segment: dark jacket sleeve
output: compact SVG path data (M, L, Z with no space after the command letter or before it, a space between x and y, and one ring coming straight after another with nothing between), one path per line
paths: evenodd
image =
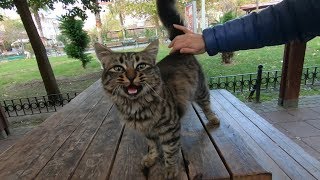
M260 48L265 46L269 46L283 44L291 40L298 39L302 41L307 41L320 34L320 0L283 0L283 1L273 6L267 8L257 13L252 13L241 18L237 19L203 30L203 37L205 42L206 50L209 55L214 55L220 52L226 52L249 49Z

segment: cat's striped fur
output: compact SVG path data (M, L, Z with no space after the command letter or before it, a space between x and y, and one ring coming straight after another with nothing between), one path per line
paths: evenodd
M196 101L203 110L209 120L215 124L220 123L210 108L209 93L201 67L193 55L176 53L169 55L157 64L156 59L158 49L158 41L153 41L147 48L140 52L113 52L108 48L100 44L95 44L95 48L97 56L103 64L104 70L102 76L102 80L103 86L107 94L111 97L117 108L121 117L129 127L136 129L144 134L148 140L149 152L142 160L142 164L147 167L151 167L156 161L158 157L163 156L165 167L165 178L168 179L175 177L178 172L178 163L180 148L180 120L186 110L188 101ZM174 6L176 1L172 0L157 0L157 5L160 18L169 32L171 39L182 32L176 30L172 28L172 24L183 24Z

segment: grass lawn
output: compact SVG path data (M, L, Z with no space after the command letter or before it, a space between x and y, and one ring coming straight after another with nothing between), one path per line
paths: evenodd
M270 70L280 70L282 65L282 61L284 46L274 46L253 50L239 51L234 54L236 54L233 64L227 65L221 64L220 55L212 57L205 54L197 56L204 70L207 77L217 76L232 75L236 74L256 72L258 64L262 64L265 71ZM0 99L8 99L31 96L44 95L46 94L44 89L35 59L30 59L26 60L18 60L7 62L0 62L0 75L1 79L0 84ZM59 57L50 57L50 61L59 85L61 92L79 92L86 88L100 77L100 65L96 60L89 63L86 69L82 69L80 61L68 58L64 56ZM320 38L318 37L310 41L307 46L305 62L305 67L310 66L320 66ZM158 55L159 60L168 54L170 50L166 46L168 45L162 45ZM274 98L272 96L266 99Z

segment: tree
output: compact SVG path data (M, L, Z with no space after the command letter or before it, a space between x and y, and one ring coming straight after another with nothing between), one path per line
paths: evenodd
M21 20L17 19L10 19L6 17L3 17L3 21L0 22L0 26L2 26L4 30L5 31L1 34L5 42L6 41L5 45L6 44L10 45L13 42L18 40L19 39L26 39L27 37L27 35L25 29ZM10 46L6 46L6 49L10 49Z
M141 0L139 1L128 1L126 5L126 11L130 13L131 16L142 18L150 18L153 22L158 30L159 26L159 20L157 12L156 4L156 0Z
M234 56L234 52L223 52L221 53L222 63L227 64L228 64L232 63L232 59ZM220 22L221 24L236 18L236 14L232 11L229 11L224 14L223 15L220 19Z
M48 58L46 52L46 50L43 44L37 31L37 29L33 22L33 20L26 0L13 0L13 2L20 16L26 30L33 49L34 49L35 54L40 73L47 93L48 95L59 94L60 94L60 91L56 82L56 80L52 69Z
M96 27L97 31L98 42L101 43L103 43L102 36L102 25L100 13L98 10L97 12L95 12ZM95 0L96 5L99 6L98 0Z
M61 94L59 89L48 58L46 52L46 50L41 40L36 27L33 21L29 8L31 4L39 5L39 8L41 4L45 4L48 8L53 9L53 4L57 2L61 2L66 5L71 5L77 2L74 0L60 0L56 1L52 0L30 0L28 5L27 0L2 0L0 3L0 7L4 9L12 8L15 6L20 16L26 30L36 57L37 62L38 66L46 91L48 95ZM87 0L82 0L83 5L85 9L89 9L95 12L99 10L99 9L94 2ZM83 11L74 11L81 16L86 17Z
M92 57L87 54L85 54L85 50L90 41L90 39L88 35L83 29L84 24L83 19L77 19L76 20L77 16L69 15L64 15L60 20L61 23L59 27L62 33L67 39L64 49L68 56L74 58L78 59L82 62L82 66L85 68L88 62L92 61Z
M42 9L47 9L46 4L46 2L40 1L29 1L30 9L34 16L35 21L37 25L37 29L38 27L40 37L44 37L43 30L41 22L41 19L39 14L39 10Z
M125 12L128 12L126 7L127 5L126 1L124 0L118 0L113 3L109 5L109 8L112 14L116 14L118 15L122 30L122 32L124 39L126 36L126 34L124 24Z

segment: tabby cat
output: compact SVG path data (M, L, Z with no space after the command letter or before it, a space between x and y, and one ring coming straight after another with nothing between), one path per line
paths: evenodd
M197 61L193 55L176 53L168 55L157 64L156 60L159 44L158 40L153 42L140 52L115 52L100 44L95 43L95 50L98 58L103 65L104 69L102 76L102 81L103 87L116 106L120 116L125 122L127 127L131 127L143 133L147 139L149 150L148 154L143 157L142 161L142 165L146 167L152 167L158 158L162 157L164 161L165 171L164 178L169 179L176 177L178 173L178 167L180 147L180 120L186 110L188 102L193 101L197 102L205 114L208 120L215 124L219 124L219 121L210 108L209 91L201 68ZM175 8L175 0L157 0L157 7L160 18L169 32L171 41L176 35L184 33L173 28L172 24L184 24Z

